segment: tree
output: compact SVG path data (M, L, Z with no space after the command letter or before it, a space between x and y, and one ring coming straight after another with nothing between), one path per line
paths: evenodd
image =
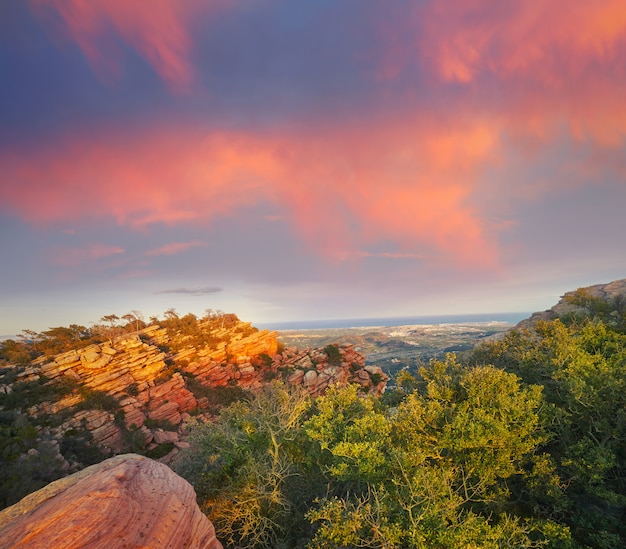
M34 349L31 349L30 346L23 342L20 342L10 339L0 342L0 358L4 359L10 364L19 364L23 365L29 363L35 356Z
M139 324L140 320L139 319L135 314L131 312L124 315L121 318L127 321L127 325L131 327L132 330L133 325L134 323L134 327L135 331L139 331Z
M175 308L168 308L164 313L165 318L169 320L177 320L179 317L178 313L176 312Z
M38 342L42 339L43 335L33 330L29 329L25 329L17 336L21 339L26 343L31 344L36 351Z
M177 466L177 471L194 485L200 502L219 532L219 539L229 545L245 548L278 547L294 542L304 521L303 503L309 501L306 495L311 489L310 477L304 478L303 463L306 457L302 447L300 425L308 407L309 396L305 392L272 383L248 402L242 401L223 410L215 424L196 426L191 435L192 449Z
M139 310L131 310L130 314L132 314L135 318L136 325L136 329L137 331L141 328L145 327L144 313Z
M253 397L224 409L215 424L194 429L193 446L179 466L179 472L194 484L201 502L226 545L240 547L294 547L307 538L311 547L447 548L468 547L532 547L551 536L567 540L567 530L550 521L526 521L511 514L520 496L516 479L531 469L545 435L539 413L542 388L523 386L518 377L490 366L465 367L450 356L421 370L419 379L404 385L414 387L398 405L390 408L379 398L362 394L357 385L331 389L316 400L276 384Z
M490 360L495 364L517 374L526 382L542 384L547 405L542 409L549 427L550 440L544 445L551 457L557 482L539 483L529 480L530 505L549 518L557 517L571 528L575 538L586 545L596 547L621 547L626 540L626 529L618 514L626 512L626 354L626 336L614 326L599 320L586 319L568 326L559 320L538 323L533 330L511 333L499 342L484 344L472 354L471 362Z
M321 456L326 455L326 472L337 481L329 496L321 499L318 507L309 513L310 519L319 524L313 547L433 547L494 546L505 541L517 547L533 546L530 534L533 527L505 514L510 495L508 481L523 472L543 438L538 410L541 400L541 388L535 387L521 388L519 378L492 367L464 368L450 354L445 361L435 361L420 372L422 381L393 412L376 408L377 401L368 398L360 399L354 387L332 392L316 402L317 413L305 424L306 433L320 444Z
M105 322L109 323L111 328L114 328L116 323L121 319L116 315L114 314L104 315L100 320L103 322Z

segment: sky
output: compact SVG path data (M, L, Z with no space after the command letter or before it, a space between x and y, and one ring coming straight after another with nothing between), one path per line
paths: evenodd
M1 0L0 19L0 334L95 322L105 315L140 310L148 318L169 309L202 315L207 308L231 312L254 323L318 319L535 311L551 307L565 291L626 277L626 5L617 0L170 0Z

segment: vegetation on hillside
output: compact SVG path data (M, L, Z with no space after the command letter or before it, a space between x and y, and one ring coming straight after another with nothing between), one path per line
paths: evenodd
M513 331L460 356L452 354L398 375L393 389L378 397L361 393L356 386L332 389L317 399L275 380L255 395L229 387L214 423L196 425L191 434L192 447L175 466L194 486L201 506L216 526L218 538L228 547L315 548L459 548L543 547L571 549L608 549L626 547L626 308L622 299L602 300L580 289L565 300L576 308L558 320L537 322L532 328ZM21 478L31 479L21 489L29 491L63 474L52 460L57 453L51 440L36 442L42 429L59 419L45 416L38 425L24 411L42 398L54 398L45 379L17 383L20 365L0 369L0 385L11 385L12 392L0 395L0 491L7 491ZM98 329L55 329L1 344L1 358L10 363L28 363L33 357L138 329L144 320L107 315ZM160 324L176 336L171 352L189 347L220 344L223 333L238 322L235 316L211 311L202 319L168 310ZM59 451L70 461L96 462L103 457L94 453L85 432L67 432ZM117 404L101 394L84 394L90 405L113 410ZM239 325L242 338L255 328ZM72 395L81 388L67 386ZM334 350L326 349L332 363Z
M48 358L60 353L84 348L95 343L102 343L146 327L143 316L138 310L120 317L113 314L104 316L90 328L73 324L68 327L57 327L41 332L24 330L19 339L0 342L0 509L17 502L24 496L77 469L103 460L108 454L93 442L91 433L85 426L64 431L61 427L70 417L83 410L107 410L115 416L115 423L121 430L126 450L161 458L173 445L164 444L155 449L147 449L144 436L136 426L126 427L119 399L105 392L89 388L68 375L53 381L40 374L28 375L30 362L40 357ZM187 348L214 348L220 343L247 336L258 330L240 321L236 315L211 310L201 319L192 314L182 316L169 308L163 319L151 318L150 322L168 330L168 344L160 347L167 353L167 367L153 381L157 384L170 380L178 370L170 357L178 351ZM186 382L195 396L209 398L211 412L245 397L247 393L237 386L210 388L203 385L187 374ZM53 414L44 411L65 397L75 398L76 403ZM146 425L151 428L163 427L171 431L177 430L174 426L147 418ZM128 395L137 395L138 390L136 382L125 389Z
M186 347L214 347L222 341L227 341L238 335L245 337L259 330L241 322L235 314L207 309L205 316L199 318L191 313L181 316L171 307L164 313L163 318L151 317L147 323L141 311L133 311L120 317L114 314L105 315L90 327L74 324L67 327L61 326L39 332L29 329L23 330L16 340L10 339L0 342L0 364L24 365L41 356L51 357L60 353L84 347L91 344L99 344L127 333L131 333L144 328L149 324L157 324L167 329L171 339L171 344L167 351L176 351Z
M225 408L214 425L197 425L192 435L193 446L178 464L178 471L195 486L200 504L216 526L219 540L232 547L434 548L487 547L617 548L626 546L626 337L620 317L604 305L586 314L537 324L532 330L512 331L504 339L484 343L470 354L431 361L414 375L402 371L393 390L379 398L359 395L355 387L338 388L315 400L277 383L269 386L258 395Z

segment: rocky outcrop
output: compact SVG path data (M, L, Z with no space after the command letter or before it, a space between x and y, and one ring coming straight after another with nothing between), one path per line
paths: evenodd
M531 317L520 322L515 328L520 329L530 329L539 321L548 321L572 315L586 316L598 313L599 304L603 304L610 310L610 315L618 316L618 309L624 309L626 302L626 279L621 279L605 284L599 284L581 288L565 293L556 305L545 311L534 313Z
M26 410L29 417L36 420L54 417L56 423L40 432L37 441L55 440L63 441L69 432L73 438L83 433L88 445L95 445L109 455L130 451L145 451L154 457L168 461L178 452L185 439L185 421L194 413L214 412L218 403L211 401L211 389L233 385L254 392L274 378L304 387L313 397L321 394L332 384L358 383L364 392L382 393L388 378L377 366L365 366L365 358L350 345L330 345L323 349L279 349L276 332L253 329L249 323L238 321L227 327L199 323L193 338L155 325L136 332L124 334L108 341L36 360L19 374L17 380L24 382L45 382L46 386L57 387L65 396L40 401ZM81 457L68 457L70 465L64 471L71 472L81 468Z
M323 349L304 349L289 348L277 353L273 347L271 333L267 334L260 333L259 338L252 346L249 341L251 337L241 340L238 350L241 354L230 355L230 361L225 361L221 350L213 352L196 352L192 358L187 352L184 357L193 359L181 366L182 371L191 374L204 385L210 387L224 386L235 382L240 387L254 391L260 389L268 380L282 378L291 384L303 386L313 397L321 394L329 385L355 383L361 385L365 391L380 394L384 389L388 378L378 366L365 366L365 357L349 344L331 345Z
M389 378L378 366L365 366L365 357L354 349L354 345L348 344L328 346L324 349L312 349L304 350L288 349L281 355L274 357L272 367L280 371L286 369L288 374L286 379L289 383L302 386L313 396L321 395L331 385L345 385L351 383L359 384L364 391L378 394L382 393Z
M124 335L106 343L63 353L50 359L36 361L17 378L21 381L32 381L43 377L53 384L74 388L70 395L55 402L42 402L30 408L27 413L34 417L49 414L67 418L57 430L60 435L69 430L85 429L90 432L94 443L106 451L116 453L125 449L125 434L130 428L143 429L146 442L152 438L145 425L148 420L152 420L151 427L157 427L161 424L180 425L184 414L196 408L197 402L193 394L188 390L180 373L167 371L166 353L146 339L145 334L140 332ZM101 395L109 396L108 400Z
M42 489L27 496L18 503L0 512L0 543L3 547L40 549L85 548L107 547L114 548L128 547L222 549L211 523L198 507L194 490L189 484L165 465L134 454L114 457L50 484Z

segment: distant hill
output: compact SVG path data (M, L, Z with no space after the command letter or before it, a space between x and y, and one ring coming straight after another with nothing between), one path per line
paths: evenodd
M531 328L540 320L553 320L558 318L570 322L596 316L612 326L621 327L626 326L626 279L621 279L605 284L598 284L586 287L582 287L564 294L556 305L545 311L535 313L529 318L518 323L517 328Z

